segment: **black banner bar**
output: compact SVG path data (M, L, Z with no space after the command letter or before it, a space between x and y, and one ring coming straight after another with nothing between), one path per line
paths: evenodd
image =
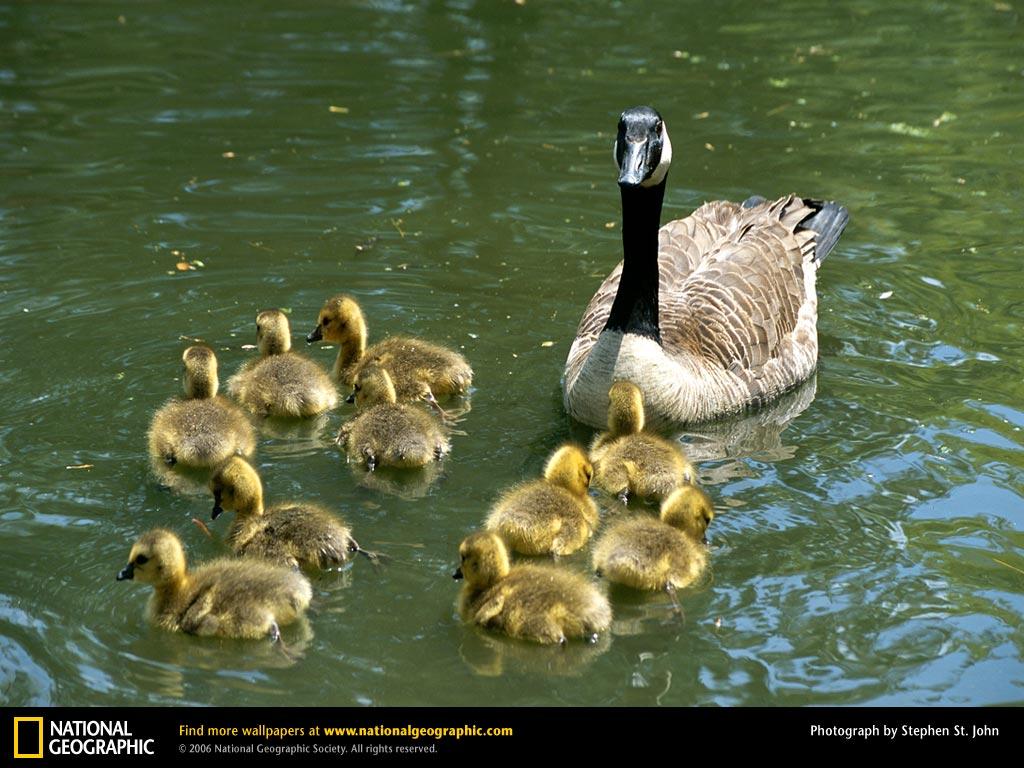
M743 759L744 752L768 750L778 760L794 747L818 755L856 752L970 754L1019 754L1022 710L1010 708L972 709L797 709L451 708L342 709L338 708L5 708L1 763L33 765L169 761L198 765L228 761L435 761L453 756L528 760L564 757L605 761L618 758L641 761L661 753L675 754L682 761L699 755L712 760Z

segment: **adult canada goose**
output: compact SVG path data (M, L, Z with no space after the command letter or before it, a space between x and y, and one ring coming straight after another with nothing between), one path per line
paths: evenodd
M767 402L812 375L817 358L815 277L820 263L834 246L849 218L843 206L790 195L771 202L755 196L741 204L719 201L704 204L686 218L659 225L672 148L663 118L651 107L635 107L622 113L614 147L622 203L624 259L601 284L585 310L566 362L563 384L565 408L576 419L596 428L604 424L612 381L629 380L642 389L648 420L656 429L670 424L703 421Z

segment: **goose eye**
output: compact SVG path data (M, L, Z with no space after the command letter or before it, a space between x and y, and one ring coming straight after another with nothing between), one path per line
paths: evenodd
M656 125L656 130L658 134L661 134L663 130L664 126L663 120L659 120Z
M148 562L149 558L144 555L139 554L135 559L134 562L135 565L140 566L144 565Z

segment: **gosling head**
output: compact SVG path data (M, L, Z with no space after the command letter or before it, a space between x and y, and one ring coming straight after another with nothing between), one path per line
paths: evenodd
M612 435L624 435L640 433L643 429L645 424L644 404L641 390L632 382L621 380L614 383L609 391L608 428Z
M268 309L260 312L256 317L257 337L257 344L259 351L262 356L281 354L289 351L291 347L290 323L284 312L276 309Z
M547 482L564 488L577 496L586 496L593 476L593 467L586 454L580 447L572 444L566 444L557 449L548 460L544 472L544 477Z
M263 492L261 480L257 472L248 461L239 456L233 456L219 467L209 481L209 487L213 495L214 501L211 517L215 520L226 510L234 510L238 515L261 514L263 510Z
M354 402L359 410L381 404L393 404L397 402L397 395L392 378L386 369L378 365L366 365L360 372L355 382L352 394L347 398L347 402Z
M453 575L454 580L465 579L469 587L476 589L482 589L494 584L509 573L510 567L508 552L503 540L494 533L483 531L469 535L460 545L460 565Z
M340 294L327 299L319 313L316 327L306 337L307 342L311 343L322 340L344 346L352 344L364 347L367 333L365 319L357 302L351 297L344 294Z
M183 371L182 379L186 397L192 399L205 399L214 397L217 393L219 385L217 370L217 360L212 349L204 345L195 345L186 349L182 355Z
M186 571L186 559L180 540L172 531L157 528L149 531L141 536L131 549L128 563L117 575L117 581L133 579L152 584L157 586L182 579Z
M666 523L686 533L694 539L707 542L705 532L714 517L713 505L709 496L697 486L687 484L675 490L663 501L660 512L661 519Z
M664 121L657 111L647 105L628 109L621 114L614 146L614 160L619 169L619 184L622 189L641 187L656 187L664 182L671 162L672 148Z

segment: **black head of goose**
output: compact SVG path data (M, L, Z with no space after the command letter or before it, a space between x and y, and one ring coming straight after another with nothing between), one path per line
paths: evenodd
M614 152L622 203L623 258L598 289L584 313L566 363L563 384L566 410L577 420L598 428L606 422L609 388L615 380L631 381L641 389L649 423L655 428L709 420L769 402L811 375L817 360L815 276L820 263L836 243L848 220L848 211L840 205L791 195L772 201L753 196L742 204L722 201L706 203L687 217L659 226L672 148L664 120L656 110L646 106L627 109L620 118Z

